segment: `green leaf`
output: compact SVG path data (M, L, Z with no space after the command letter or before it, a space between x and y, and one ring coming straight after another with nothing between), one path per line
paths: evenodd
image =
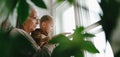
M74 57L84 57L84 52L80 51L74 55L76 56Z
M99 52L93 44L92 42L88 41L84 41L81 45L82 49L84 49L88 51L88 52L95 53L99 53Z
M95 36L95 35L88 33L83 34L83 37L85 38L88 37L86 38L91 38Z
M69 3L72 4L76 1L74 0L68 0Z
M13 12L14 9L18 1L19 0L1 0L0 3L0 13L1 11L1 10L5 8L6 10L7 8L9 12Z
M9 0L5 1L8 2L6 4L8 7L11 13L13 12L14 8L15 8L17 3L19 0Z
M53 51L51 55L51 57L68 57L68 54L70 53L66 52L66 48L65 48L62 46L57 46Z
M0 57L9 57L11 53L11 46L10 43L11 45L10 38L8 35L8 32L6 32L2 30L0 30L0 54L1 52Z
M11 12L12 14L13 12L13 11L17 3L17 0L0 0L0 24L7 19L9 18L7 18Z
M68 1L71 5L72 4L76 1L74 0L67 0L67 3ZM57 3L61 3L62 2L66 0L57 0Z
M43 0L31 0L35 5L41 8L47 9L47 8Z
M84 28L85 27L76 27L75 32L74 30L74 34L78 34L77 35L83 32Z
M61 3L62 2L66 0L57 0L57 3Z
M29 6L27 2L25 1L27 0L19 0L19 2L17 10L18 18L20 21L20 22L24 23L27 18L29 14Z
M53 39L48 42L49 43L53 44L60 43L66 43L70 41L66 36L62 34L59 34L57 35L51 38Z
M82 35L84 28L85 27L76 27L76 29L74 31L73 36L73 40L77 41L76 40L82 41L83 39L83 35Z
M62 38L66 37L65 36L61 34L57 35L51 38L53 39L51 40L47 43L55 44L61 42L59 41L63 39Z

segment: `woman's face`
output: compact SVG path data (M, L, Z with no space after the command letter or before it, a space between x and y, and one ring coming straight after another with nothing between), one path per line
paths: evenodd
M30 29L30 32L35 30L36 27L38 23L39 23L37 18L36 11L34 10L32 10L29 17L27 19L25 23L26 25L24 26L26 26L29 31Z

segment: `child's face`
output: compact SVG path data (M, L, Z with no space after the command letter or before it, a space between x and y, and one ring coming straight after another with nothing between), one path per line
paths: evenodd
M49 35L53 30L54 24L54 22L52 21L50 22L45 22L41 23L43 24L41 29L45 30Z
M49 34L53 32L54 23L52 22L48 23L46 25L46 32Z

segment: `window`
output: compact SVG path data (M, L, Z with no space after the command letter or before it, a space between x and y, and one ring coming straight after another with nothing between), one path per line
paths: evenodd
M66 32L73 32L73 29L75 29L75 19L74 15L75 17L74 12L74 7L73 6L69 8L63 13L63 19L62 23L63 21L62 27L63 25L63 31Z
M85 57L110 57L108 56L113 57L112 49L111 48L108 42L107 43L106 45L105 34L103 30L102 31L102 26L97 23L100 21L100 17L99 14L102 14L102 11L98 3L101 1L99 0L100 1L96 0L77 0L75 7L76 12L74 13L78 15L74 16L79 18L77 18L77 22L79 22L80 23L76 25L87 27L85 28L88 29L87 32L90 32L96 35L95 36L93 39L89 39L92 41L93 41L93 42L96 47L100 52L101 53L95 54L95 55L88 52L85 52ZM111 55L105 55L109 53ZM91 27L93 28L90 28Z
M73 28L74 30L76 25L79 26L83 26L87 29L89 29L86 31L92 33L96 36L92 39L90 39L92 42L93 40L93 42L96 47L96 48L101 52L96 54L92 54L90 53L85 51L85 57L111 57L109 56L113 57L113 55L111 47L108 41L106 44L105 35L105 34L103 30L102 31L102 27L99 23L100 19L100 16L98 15L102 14L102 11L98 3L100 3L100 0L76 0L76 1L74 5L75 6L70 7L62 6L56 9L56 35L57 33L68 32L73 32ZM111 54L109 55L106 54Z

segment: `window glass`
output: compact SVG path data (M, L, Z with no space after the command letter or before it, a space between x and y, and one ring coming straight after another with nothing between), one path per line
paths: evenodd
M63 22L62 27L63 25L63 31L66 32L73 32L73 29L75 29L75 23L74 10L73 6L69 8L63 13Z

